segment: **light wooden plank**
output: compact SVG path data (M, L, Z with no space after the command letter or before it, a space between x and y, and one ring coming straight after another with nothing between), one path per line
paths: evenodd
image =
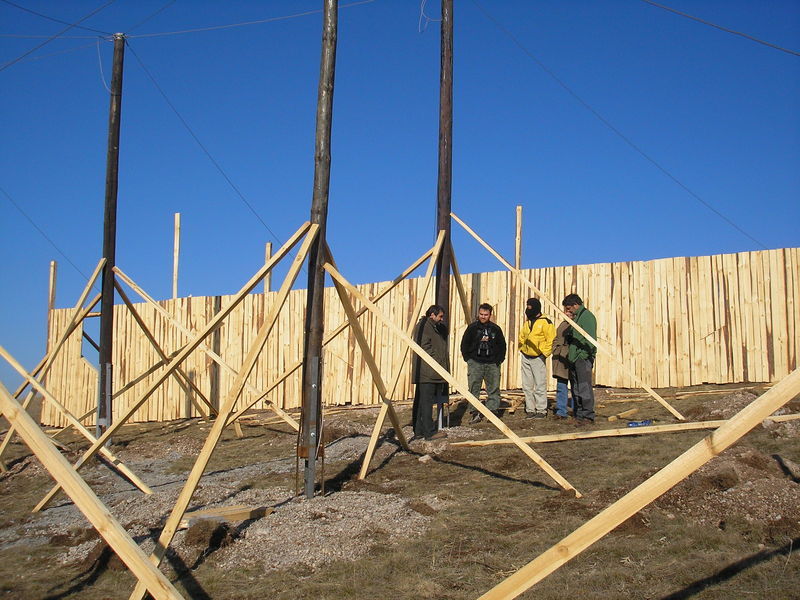
M541 457L520 441L518 436L469 392L468 388L456 380L431 357L409 336L401 329L384 316L375 305L371 302L353 286L334 268L329 263L323 266L332 278L340 283L377 317L384 325L388 327L424 361L436 372L463 395L472 406L522 450L535 463L556 481L562 488L574 491L576 497L580 497L579 492Z
M86 483L70 466L68 462L57 450L35 422L22 407L8 392L4 385L0 384L0 407L5 417L16 426L19 434L52 476L58 481L92 525L139 580L143 588L148 590L157 600L178 600L183 598L162 573L148 562L147 558L138 546Z
M116 420L78 460L75 464L76 470L83 466L116 431L122 425L129 420L134 411L142 405L149 398L159 385L168 378L173 370L195 349L200 345L207 336L238 304L260 281L266 271L270 269L290 251L307 232L309 236L315 234L318 226L305 223L297 231L284 245L273 258L273 262L261 268L245 285L237 294L234 299L227 308L219 312L191 342L185 345L165 369L123 416ZM34 513L41 510L55 495L61 487L56 484L34 509Z
M311 246L319 232L319 225L313 224L308 228L308 232L291 264L268 316L260 328L223 403L206 440L192 468L160 535L157 543L150 557L151 564L159 565L171 543L212 454L221 437L227 421L241 392L274 325ZM139 582L131 595L131 600L141 599L146 591L144 586Z
M735 416L661 470L532 561L481 596L481 600L506 600L515 598L567 562L582 552L633 515L736 442L753 428L800 392L800 370L796 370L777 385L746 407Z
M43 396L45 400L63 414L69 424L77 430L90 444L95 442L96 438L86 429L81 422L68 411L64 405L51 395L49 391L30 374L22 366L4 347L0 346L0 356L19 374L28 381L31 386ZM100 452L113 466L117 470L145 494L153 494L152 490L128 467L104 446L100 448Z
M515 269L490 246L462 221L456 215L451 212L451 217L456 220L459 224L497 258L507 268L515 273L521 282L534 291L544 303L548 304L551 308L557 311L559 310L558 306L551 300L532 283L527 279L522 276L519 270ZM570 317L565 314L563 318L570 322L573 328L578 331L599 350L614 360L618 362L625 368L614 352L613 352L604 345L599 343L574 321ZM658 394L647 385L639 378L632 374L639 384L644 389L655 399L679 420L684 420L684 417Z
M255 507L243 505L232 505L228 506L222 506L186 512L183 519L180 522L178 530L185 529L198 522L204 520L209 520L229 522L235 522L247 520L259 519L274 512L274 508L265 506L259 507Z

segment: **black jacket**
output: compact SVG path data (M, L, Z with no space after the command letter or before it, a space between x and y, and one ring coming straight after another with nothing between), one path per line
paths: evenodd
M461 354L465 361L472 360L482 363L488 363L501 364L505 359L507 347L502 329L496 324L490 321L484 324L477 320L468 326L463 335L461 342ZM489 338L487 342L481 343L484 335Z

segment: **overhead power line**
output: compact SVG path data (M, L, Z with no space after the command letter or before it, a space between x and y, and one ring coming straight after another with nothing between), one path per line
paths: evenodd
M281 244L282 242L261 217L228 175L219 163L212 155L192 129L171 101L150 71L144 64L140 57L126 40L129 49L145 73L152 83L187 131L194 140L237 195L257 219L272 236L274 240Z
M70 24L69 22L58 19L35 11L10 1L11 0L0 0L6 4L14 7L18 9L53 22L68 25L72 28L80 29L106 35L113 35L112 33L87 27L76 24Z
M88 281L89 277L72 261L44 231L22 208L11 196L4 188L0 187L0 191L6 198L30 223L49 244L82 276Z
M753 236L728 217L702 198L637 145L627 136L574 91L561 79L520 42L519 39L489 13L476 0L472 1L486 17L490 20L502 31L531 59L551 78L594 116L636 152L655 167L692 197L739 232L762 248L767 249L767 246Z
M659 4L650 0L641 0L645 3L689 19L734 35L736 35L755 42L792 55L800 56L800 53L762 40L741 32L730 29L688 14L664 5Z
M0 67L0 71L2 71L16 63L45 45L61 36L65 32L77 26L82 22L114 3L117 0L110 0L110 1L99 7L74 23L70 24L59 32L33 48L24 53L20 56L5 64Z
M143 34L128 36L128 39L138 38L180 35L190 33L204 32L217 30L247 26L290 19L322 13L322 9L317 9L294 14L251 21L222 25L213 26L166 32ZM376 0L363 0L339 6L340 9L362 5L374 2Z

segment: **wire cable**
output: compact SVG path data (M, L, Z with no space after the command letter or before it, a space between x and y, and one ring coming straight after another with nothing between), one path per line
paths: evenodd
M102 83L105 88L110 95L112 92L109 87L106 81L104 73L102 61L102 57L100 51L100 39L98 38L96 42L99 69Z
M126 44L145 73L184 127L229 185L257 219L280 245L283 243L261 217L228 175L216 159L211 154L167 96L152 74L132 47L126 37Z
M71 48L66 49L44 54L39 54L35 56L31 56L22 60L25 61L34 61L69 53L75 51L93 47L97 44L93 41L92 43L78 46ZM96 37L93 39L97 39Z
M767 250L767 246L750 234L728 217L702 198L637 145L628 137L575 92L561 79L521 43L509 30L482 7L476 0L472 0L479 10L502 31L531 59L548 75L571 96L636 152L696 200L739 232L762 248Z
M106 35L112 35L112 33L87 27L74 24L37 12L8 0L0 0L6 4L14 7L25 12L29 13L50 21L66 25L70 25L70 27L84 30Z
M294 14L251 21L231 24L205 27L191 29L157 33L141 34L133 36L129 36L129 38L139 38L165 36L178 35L190 33L204 32L253 25L290 19L322 13L322 9L317 9ZM339 8L347 8L366 4L374 2L376 0L360 0L360 1L340 6Z
M82 276L88 281L89 278L56 244L36 223L22 208L11 196L4 188L0 187L0 191L6 198L30 223L54 249Z
M175 3L176 0L170 0L160 8L130 28L126 29L126 33L131 32L150 20L162 12L170 6Z
M35 51L61 36L65 32L77 26L82 22L114 3L117 0L110 0L110 1L99 7L76 22L69 25L58 33L52 36L40 44L22 54L22 55L5 64L0 67L0 72L15 64Z
M734 35L736 35L755 42L772 48L796 56L800 56L800 52L788 49L754 37L747 34L724 27L677 10L667 6L659 4L650 0L642 0L642 2L689 19Z

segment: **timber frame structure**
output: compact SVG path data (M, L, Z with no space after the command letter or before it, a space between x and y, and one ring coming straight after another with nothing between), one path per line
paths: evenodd
M27 373L2 346L0 353L26 380L13 395L0 387L0 406L12 426L2 444L4 450L15 431L38 456L58 483L33 510L41 510L62 487L139 580L131 598L142 598L147 590L156 598L177 598L181 597L157 569L178 528L225 426L236 425L238 418L256 402L236 408L259 357L278 319L288 295L318 231L318 226L305 222L219 312L196 333L183 329L190 340L169 353L147 326L121 286L117 288L124 303L160 358L129 386L153 379L121 418L117 418L109 429L96 439L81 423L92 415L75 416L46 387L46 376L63 344L98 302L97 297L86 303L90 289L102 267L101 261L72 311L70 324L32 373ZM104 446L114 432L170 377L176 378L183 390L197 394L195 408L215 421L149 559L144 555L76 472L98 452L110 466L147 493L153 492ZM402 447L409 449L392 402L408 351L413 352L433 368L477 410L507 438L488 443L513 443L564 489L581 494L530 447L531 443L551 440L521 439L471 394L464 382L438 366L409 336L423 308L427 293L419 297L403 328L374 304L427 260L424 282L426 293L445 238L441 231L435 244L385 288L370 298L347 280L335 264L331 250L326 245L324 269L330 276L347 319L325 336L325 344L350 327L382 401L382 405L358 477L365 478L384 420L388 414ZM557 568L730 445L800 391L800 371L794 372L731 420L712 425L719 428L699 444L520 571L485 594L484 598L513 598ZM235 370L205 344L207 339L271 270L299 244L299 249L269 311L263 319L242 366ZM69 466L55 447L24 410L36 391L85 437L91 446L74 466ZM236 376L218 408L205 397L180 365L197 348ZM373 349L358 319L369 312L401 342L405 350L390 372L391 387L387 387ZM514 273L516 280L552 306L556 305L454 214L452 218ZM472 313L453 253L451 263L465 322L469 322ZM152 304L158 306L117 266L116 275ZM684 418L651 389L641 382L644 389L680 421ZM696 424L661 425L659 432L700 427ZM298 424L274 403L271 408L294 429ZM293 363L276 381L281 381L301 366ZM162 309L158 313L180 328L180 323ZM595 341L599 349L616 360L616 354ZM28 385L32 388L21 405L19 399ZM267 392L252 388L260 400ZM352 300L357 300L363 307L357 310Z

